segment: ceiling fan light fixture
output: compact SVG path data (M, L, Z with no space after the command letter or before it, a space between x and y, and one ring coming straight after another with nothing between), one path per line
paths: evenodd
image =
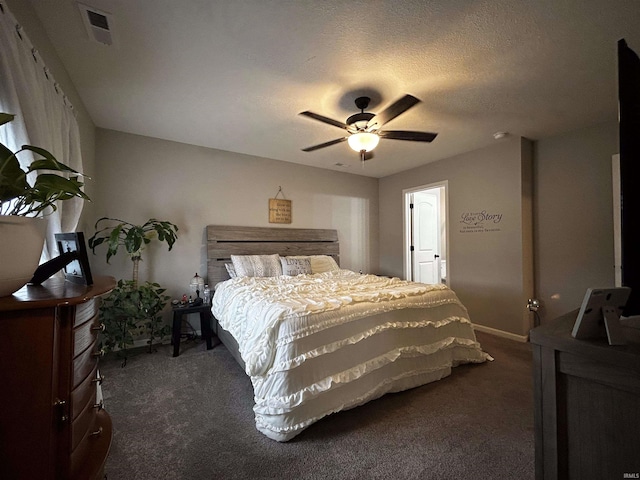
M361 132L350 135L348 138L348 144L354 151L359 152L369 152L373 150L377 145L380 138L376 133L362 132Z
M419 142L432 142L438 134L430 132L397 130L381 130L386 124L421 101L411 95L407 94L402 97L377 114L363 111L369 106L370 97L358 97L355 101L356 107L362 111L347 118L346 122L342 122L308 111L303 111L299 114L346 131L347 135L330 141L302 149L306 153L347 141L351 149L359 153L364 162L372 157L372 151L377 145L381 138L392 140L397 140Z

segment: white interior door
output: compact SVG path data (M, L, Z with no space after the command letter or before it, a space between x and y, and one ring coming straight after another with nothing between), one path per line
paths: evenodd
M440 189L432 189L427 191L416 192L412 194L412 207L413 226L412 231L413 237L412 241L413 251L412 259L413 280L422 283L440 283L441 279L440 272L440 243L441 239L440 230Z

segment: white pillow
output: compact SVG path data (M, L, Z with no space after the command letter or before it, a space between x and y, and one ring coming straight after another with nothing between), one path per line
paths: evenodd
M231 255L231 259L237 275L239 277L245 276L252 277L272 277L282 275L282 270L279 254L274 254L272 255Z
M236 278L237 276L233 263L225 263L225 266L230 278Z
M313 255L309 257L311 262L311 267L312 273L320 273L337 270L340 270L340 268L336 262L333 257L326 255Z
M283 275L295 276L301 274L308 274L312 273L311 262L310 257L298 257L291 256L287 257L281 257L280 259L282 270Z

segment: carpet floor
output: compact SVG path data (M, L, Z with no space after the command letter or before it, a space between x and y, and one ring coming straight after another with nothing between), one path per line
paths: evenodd
M106 378L103 388L106 409L113 419L114 435L106 470L108 480L183 479L358 479L515 479L534 479L533 395L530 345L478 332L477 336L484 350L496 359L492 362L454 367L451 377L401 393L390 394L357 408L328 416L310 427L290 442L280 443L270 440L255 429L252 409L253 398L251 382L222 344L207 352L202 341L182 342L180 356L173 359L171 346L161 346L156 353L132 353L125 368L117 358L107 356L101 364L101 372Z

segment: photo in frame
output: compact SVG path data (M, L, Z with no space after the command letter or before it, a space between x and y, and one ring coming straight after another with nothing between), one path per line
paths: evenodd
M63 267L65 279L73 283L85 285L92 285L93 281L83 232L74 232L70 233L61 233L55 234L55 238L60 255L77 252L77 256Z

